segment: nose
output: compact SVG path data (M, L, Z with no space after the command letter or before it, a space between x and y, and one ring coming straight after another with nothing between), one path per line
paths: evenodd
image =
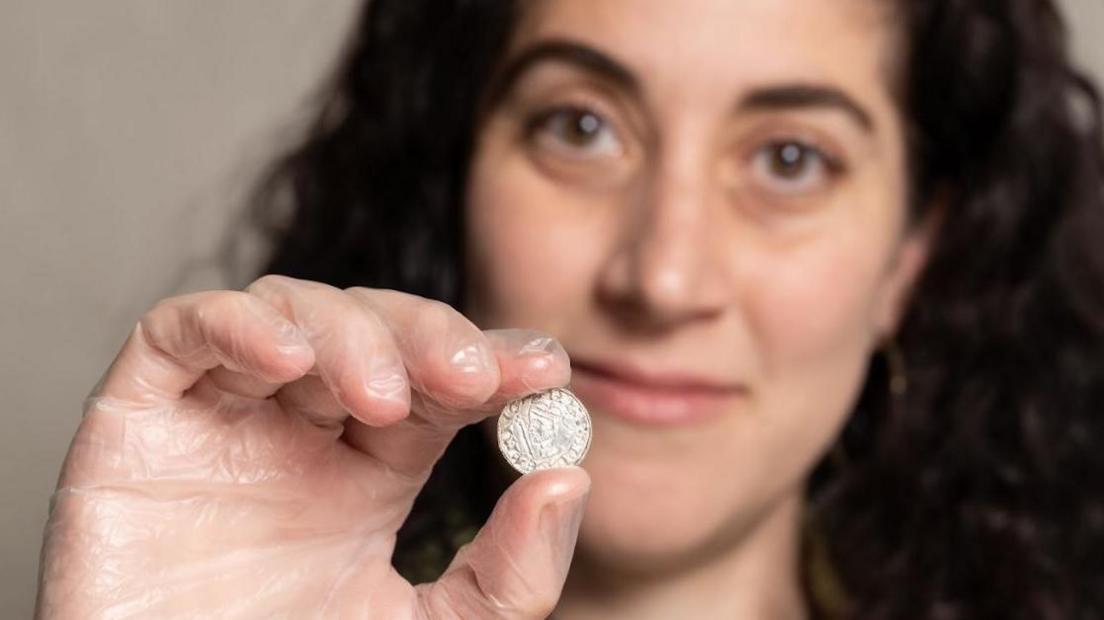
M685 150L657 161L624 200L619 243L604 266L599 282L599 297L607 308L619 314L622 321L663 329L716 316L724 310L732 293L723 254L722 197L710 178L707 165L693 153Z

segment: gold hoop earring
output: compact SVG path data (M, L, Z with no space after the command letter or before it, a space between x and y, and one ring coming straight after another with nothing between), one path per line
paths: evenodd
M890 416L899 416L903 410L908 389L907 367L903 351L894 336L887 336L881 340L876 352L884 357L888 374L888 407ZM831 457L833 462L838 468L850 464L850 459L843 445L843 438L841 433L831 450Z
M895 403L903 400L907 393L908 388L907 367L903 352L895 337L889 336L882 341L881 350L885 356L889 371L889 392Z

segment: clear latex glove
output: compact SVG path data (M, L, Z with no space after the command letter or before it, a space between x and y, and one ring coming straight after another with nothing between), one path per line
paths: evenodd
M64 465L45 534L38 610L40 617L243 618L531 618L547 616L555 605L566 577L590 480L577 466L537 472L518 479L500 499L489 522L436 583L411 586L389 565L397 531L434 464L459 428L498 412L505 400L567 383L570 370L566 353L552 338L524 330L480 330L447 305L394 291L334 287L280 277L265 277L243 292L207 292L170 299L153 308L140 322L91 398Z

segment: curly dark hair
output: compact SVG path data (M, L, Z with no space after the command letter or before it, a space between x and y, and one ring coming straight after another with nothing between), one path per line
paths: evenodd
M897 0L894 6L903 36L896 89L909 133L912 215L919 218L938 195L946 208L939 234L896 337L907 363L907 397L896 400L886 389L888 364L876 355L859 399L835 450L810 475L808 491L813 536L847 597L841 604L823 599L825 589L806 576L810 604L818 615L875 618L1104 618L1104 250L1104 141L1098 92L1069 59L1065 25L1051 0ZM463 307L463 192L481 98L517 19L515 3L502 0L373 0L367 4L343 63L324 93L320 113L305 139L278 162L258 192L251 213L275 243L266 271L332 283L401 289ZM433 579L489 513L498 492L486 474L494 453L472 426L454 440L400 532L394 563L413 582Z

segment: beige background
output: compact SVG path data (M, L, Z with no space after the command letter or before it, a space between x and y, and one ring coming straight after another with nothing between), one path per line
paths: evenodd
M0 0L0 277L0 422L0 616L29 617L33 602L41 530L57 470L79 418L82 401L143 309L175 290L218 286L216 271L193 268L188 261L210 255L264 157L304 119L310 93L335 54L357 0L237 0L233 2L126 0L63 3L52 0ZM1068 0L1078 55L1104 77L1104 0Z

